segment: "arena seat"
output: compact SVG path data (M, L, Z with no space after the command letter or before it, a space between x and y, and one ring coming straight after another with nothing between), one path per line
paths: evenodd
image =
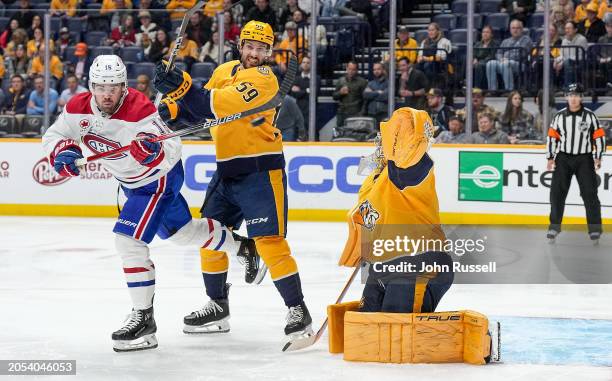
M197 78L210 78L212 75L213 70L214 72L215 65L211 63L207 62L201 63L197 62L192 65L191 71L190 73L192 77Z
M499 12L501 1L502 0L480 0L479 12L482 14L486 14L495 13Z
M467 28L467 15L463 14L457 17L456 29L457 28ZM474 28L479 30L482 28L483 20L483 16L480 14L474 14L473 16L474 24Z
M102 45L102 44L107 37L107 33L103 31L91 31L86 34L85 41L89 47L92 47Z
M468 0L455 0L451 5L451 9L452 13L456 15L459 14L466 14L467 12L468 4Z
M432 21L438 23L441 29L447 30L451 30L455 28L456 26L456 16L453 14L439 14L434 16Z

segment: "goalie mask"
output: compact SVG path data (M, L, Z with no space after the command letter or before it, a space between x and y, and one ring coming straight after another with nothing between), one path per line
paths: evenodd
M426 111L406 107L396 110L388 121L380 123L380 142L377 146L377 151L372 155L363 159L364 163L360 163L360 167L364 172L372 168L382 169L388 160L392 160L396 166L403 168L407 168L418 163L421 159L429 150L434 140L434 129L432 121Z

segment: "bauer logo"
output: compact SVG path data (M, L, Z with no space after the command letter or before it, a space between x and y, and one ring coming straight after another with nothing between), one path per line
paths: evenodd
M458 191L459 200L470 201L502 201L503 193L503 153L499 152L459 152L459 184Z
M59 185L70 180L70 177L63 177L57 174L53 168L46 157L37 162L34 166L32 172L33 179L38 183L44 186L52 186Z

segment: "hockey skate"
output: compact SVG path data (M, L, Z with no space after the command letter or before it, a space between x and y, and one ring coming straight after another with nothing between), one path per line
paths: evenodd
M496 321L491 323L490 328L488 334L490 338L490 352L489 356L485 357L485 363L497 362L501 362L501 327L500 322Z
M554 244L557 236L558 236L559 233L560 232L553 229L549 229L546 236L548 240L549 244Z
M592 241L593 245L597 246L599 244L599 240L601 236L601 233L599 232L590 232L589 235L590 240Z
M245 266L245 282L251 284L260 284L264 278L267 272L267 266L261 259L257 252L254 240L232 233L235 241L240 242L240 247L237 254L239 262Z
M143 310L133 310L126 320L124 327L112 333L113 346L113 350L117 352L124 352L151 349L155 348L159 345L155 336L156 330L156 324L153 315L153 307Z
M304 302L301 302L298 306L290 307L286 319L287 323L284 329L285 334L291 339L299 339L312 336L313 335L313 331L311 327L312 323L312 320L308 310Z
M227 300L230 284L226 284L226 298L222 299L210 300L203 308L184 317L184 325L183 332L187 334L200 334L225 333L230 331L229 319L230 315L228 299Z

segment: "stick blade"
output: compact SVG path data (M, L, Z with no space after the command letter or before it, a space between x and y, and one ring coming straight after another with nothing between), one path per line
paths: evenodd
M282 350L284 352L290 352L295 351L309 347L315 344L317 340L317 335L307 336L309 337L300 338L288 341L284 346Z

